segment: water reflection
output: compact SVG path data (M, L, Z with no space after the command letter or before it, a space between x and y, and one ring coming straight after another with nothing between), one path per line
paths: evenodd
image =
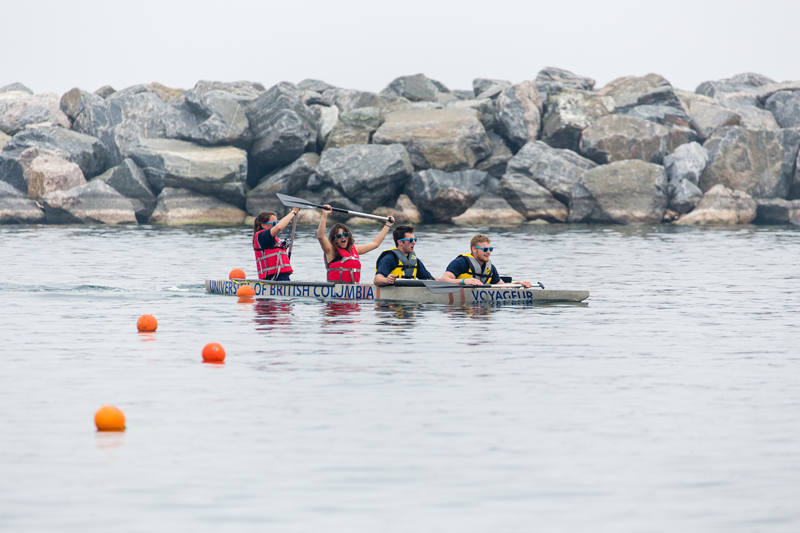
M419 304L389 302L377 302L375 308L379 318L378 323L385 326L396 327L406 327L416 325L417 321L417 312L419 308Z
M322 320L322 328L333 334L350 334L356 331L354 328L342 328L343 325L355 325L361 322L360 312L361 308L361 304L348 302L325 302L321 310Z
M260 326L255 329L259 330L289 330L292 323L292 319L294 302L285 300L257 299L253 305L253 309L255 313L254 322Z

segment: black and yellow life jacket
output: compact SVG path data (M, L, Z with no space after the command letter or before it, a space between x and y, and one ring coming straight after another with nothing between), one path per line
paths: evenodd
M470 278L477 278L483 283L488 283L492 276L492 265L491 261L487 261L482 268L477 259L471 254L461 254L457 257L464 257L468 260L469 268L467 273L459 275L457 279Z
M376 262L376 273L377 271L378 265L385 256L392 254L396 257L398 263L397 267L392 270L390 274L402 279L415 279L417 276L417 258L413 250L408 257L395 247L386 250L381 253Z

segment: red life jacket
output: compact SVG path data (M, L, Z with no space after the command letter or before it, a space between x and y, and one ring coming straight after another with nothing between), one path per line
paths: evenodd
M277 277L278 274L293 272L290 263L288 255L283 245L277 242L274 248L268 249L262 249L259 244L258 239L259 234L270 230L261 230L255 234L253 243L259 279L265 279Z
M355 245L352 245L352 251L348 251L342 248L337 248L336 253L341 256L338 260L332 262L327 265L328 272L327 281L346 283L359 283L360 279L361 263Z

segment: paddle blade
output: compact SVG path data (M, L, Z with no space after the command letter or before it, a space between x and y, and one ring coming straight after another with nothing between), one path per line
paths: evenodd
M319 207L317 205L305 200L287 195L277 193L276 195L283 205L290 207L295 207L307 209L313 209Z
M447 282L438 281L432 280L421 280L422 282L429 291L434 294L445 294L454 293L460 291L463 287L459 285Z

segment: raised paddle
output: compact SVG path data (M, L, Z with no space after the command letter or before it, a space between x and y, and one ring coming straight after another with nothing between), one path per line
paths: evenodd
M321 209L325 209L324 205L315 204L306 200L278 193L276 195L283 204L288 207L297 207L305 209L312 209L316 208ZM344 213L359 217L373 219L383 221L388 221L390 220L386 217L357 212L339 208L331 207L332 211Z

